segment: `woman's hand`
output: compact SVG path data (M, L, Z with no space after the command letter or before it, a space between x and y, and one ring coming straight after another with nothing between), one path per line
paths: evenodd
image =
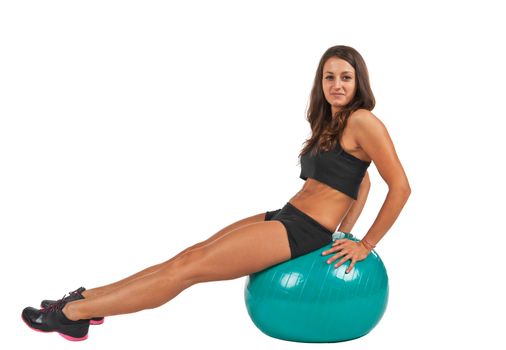
M327 264L331 263L341 257L343 257L338 263L333 266L336 268L338 267L348 260L352 260L351 261L350 265L346 271L347 274L352 270L354 266L357 261L364 260L368 255L370 251L364 245L359 242L356 242L349 239L339 239L334 241L331 248L322 252L322 255L326 255L333 252L338 252L327 260Z

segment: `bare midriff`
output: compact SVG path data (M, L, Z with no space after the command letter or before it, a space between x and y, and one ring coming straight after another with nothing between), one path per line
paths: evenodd
M337 229L337 225L341 222L353 203L353 198L323 183L312 178L308 178L305 182L301 190L296 193L288 202L315 220L328 229L333 232Z

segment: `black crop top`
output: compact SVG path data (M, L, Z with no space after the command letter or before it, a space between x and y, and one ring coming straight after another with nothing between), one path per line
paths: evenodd
M315 155L310 155L316 144L305 154L301 156L300 162L301 166L300 178L305 180L309 177L318 180L339 191L342 192L356 200L359 187L371 162L362 160L344 151L338 142L336 142L336 147L328 151L321 152Z

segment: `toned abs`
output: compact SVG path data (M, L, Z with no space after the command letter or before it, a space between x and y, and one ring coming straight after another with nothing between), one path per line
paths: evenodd
M308 177L301 190L296 193L289 201L293 205L317 221L322 225L332 231L336 230L338 225L342 220L350 208L354 199L346 195L323 183Z

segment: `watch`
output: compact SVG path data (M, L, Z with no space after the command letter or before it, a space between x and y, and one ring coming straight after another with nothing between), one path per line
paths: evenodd
M333 241L338 239L347 238L353 238L353 235L350 233L342 231L337 231L333 233L332 238Z

